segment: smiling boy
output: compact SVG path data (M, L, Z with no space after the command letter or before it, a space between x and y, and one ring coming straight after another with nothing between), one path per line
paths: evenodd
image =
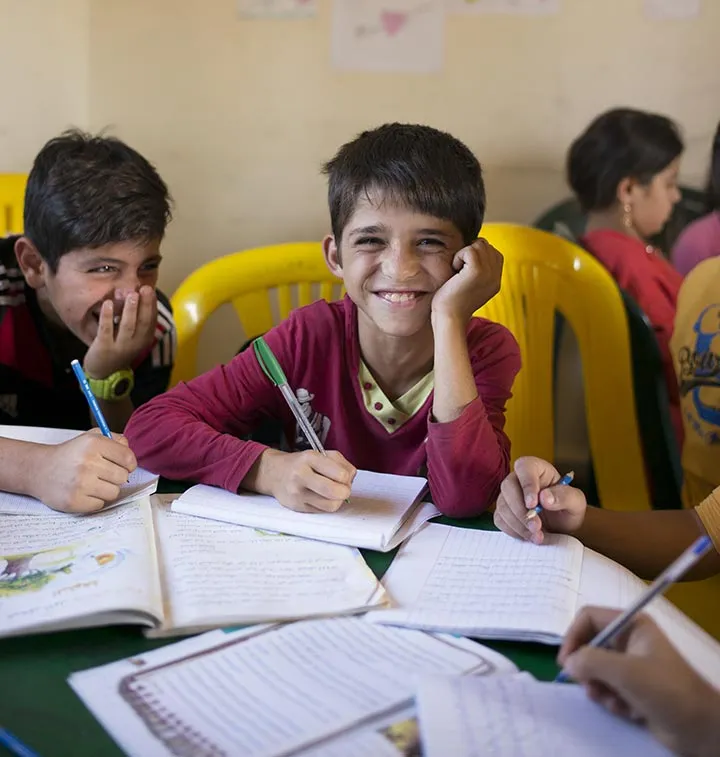
M89 408L69 365L74 358L80 360L111 429L120 432L135 407L167 388L172 364L175 334L169 302L155 289L161 257L159 247L171 214L167 187L147 160L119 140L70 131L47 143L36 157L28 179L24 211L24 235L0 239L0 424L82 429L91 428ZM55 448L0 438L0 489L33 495L60 509L79 511L96 509L117 496L118 487L137 464L125 441L88 433Z
M144 405L131 418L126 433L141 463L166 477L191 479L236 491L240 488L270 494L288 508L301 511L336 511L348 496L356 468L406 475L427 475L434 503L444 513L457 516L477 515L493 502L509 467L509 442L503 431L505 406L520 363L518 346L506 328L471 315L499 291L503 257L486 242L477 239L486 207L480 164L467 147L450 135L425 126L389 124L357 136L327 164L332 234L322 242L327 266L344 281L348 296L338 303L320 301L299 310L265 336L299 398L312 405L305 410L329 451L328 456L299 448L294 419L280 394L260 370L252 350ZM282 420L286 438L295 442L289 452L270 449L256 442L241 440L266 417Z

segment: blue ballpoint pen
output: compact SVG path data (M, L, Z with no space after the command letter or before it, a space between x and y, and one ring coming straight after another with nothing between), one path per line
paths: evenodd
M93 393L91 389L88 381L78 360L72 360L71 365L72 369L80 385L80 387L89 405L91 411L99 429L105 437L112 438L112 434Z
M709 536L701 536L689 547L655 579L630 607L621 614L611 623L591 640L588 646L595 647L608 647L619 633L623 631L640 611L655 597L663 593L706 555L714 546ZM556 678L555 682L567 682L570 676L562 670Z
M0 746L5 747L9 752L17 757L39 757L39 755L24 744L15 736L6 729L0 726Z
M565 475L556 483L551 486L564 486L568 485L573 481L574 477L574 472L571 471ZM534 517L542 512L542 505L538 504L537 506L529 510L526 517L528 520Z

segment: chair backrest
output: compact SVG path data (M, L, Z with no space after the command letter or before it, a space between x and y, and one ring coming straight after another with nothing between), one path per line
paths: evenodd
M172 383L189 380L197 374L197 350L200 334L209 316L227 302L232 304L247 339L264 334L274 325L287 318L291 311L319 299L334 300L343 296L342 282L332 275L326 267L320 242L301 242L258 248L223 256L204 265L189 275L180 285L171 300L178 334L178 347ZM238 333L238 348L242 341Z
M679 188L681 193L681 199L674 207L671 215L663 230L650 241L668 256L681 231L691 222L704 215L707 211L707 199L705 193L700 190L684 186ZM572 241L578 241L584 232L586 217L579 204L575 199L571 198L562 201L545 211L533 224L537 228L549 231Z
M655 331L645 314L632 297L621 289L621 294L626 310L630 332L634 391L645 464L652 490L652 506L656 509L678 509L682 507L682 482L683 476L680 455L672 422L666 381L661 354Z
M607 270L583 249L560 237L536 229L510 224L488 223L483 228L482 235L503 253L505 260L501 292L477 313L505 325L517 337L524 366L516 380L507 414L507 431L513 446L513 457L535 455L552 460L554 455L553 370L556 311L569 322L577 338L582 362L588 433L600 501L605 508L631 510L646 509L650 506L636 417L632 380L630 341L624 306L619 291Z
M23 218L24 196L27 176L23 174L0 174L0 237L15 233L23 233Z

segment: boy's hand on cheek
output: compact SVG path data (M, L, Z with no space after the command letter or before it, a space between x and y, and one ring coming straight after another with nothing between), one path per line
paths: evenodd
M157 299L154 289L144 285L139 292L131 292L126 296L122 293L116 293L117 298L125 296L119 323L114 323L114 307L111 301L104 301L100 314L97 335L89 347L83 363L84 370L89 377L102 380L118 370L130 368L137 357L152 344L157 320Z
M474 313L499 292L503 265L503 256L484 239L478 239L471 245L460 250L454 257L452 265L456 273L436 292L432 304L432 311L434 316L448 316L457 318L467 323Z
M273 455L272 460L273 471L268 471L272 480L271 493L282 505L293 511L311 513L337 511L350 496L352 482L356 474L356 470L339 452L329 451L326 456L312 450L287 454Z

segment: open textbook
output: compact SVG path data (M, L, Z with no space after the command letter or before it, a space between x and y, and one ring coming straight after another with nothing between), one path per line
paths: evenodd
M413 757L417 755L418 733L412 702L418 677L426 674L491 676L517 672L515 666L500 654L468 640L399 629L375 627L352 618L299 622L283 626L252 628L226 634L216 631L132 658L73 674L69 679L70 685L118 744L131 757L228 754L253 757L291 754L306 757Z
M0 637L14 634L123 623L150 626L150 635L174 635L223 626L358 612L383 603L385 593L356 549L201 520L170 511L166 496L140 500L119 508L80 518L39 518L35 516L0 516Z
M82 433L76 430L0 425L0 437L42 444L55 445L68 441ZM118 506L153 494L156 490L159 477L141 468L137 468L129 477L129 481L120 487L120 494L117 499L106 504L105 509ZM62 515L33 497L9 493L0 491L0 514L45 515Z
M626 608L646 587L645 583L617 563L585 547L574 537L547 534L545 543L540 546L514 539L502 533L449 527L430 523L403 545L382 580L392 604L389 609L369 612L368 621L426 630L454 633L477 638L531 641L559 644L577 612L584 604ZM689 662L713 684L720 686L720 645L666 599L659 597L646 608Z
M515 757L527 755L534 757L555 757L559 755L581 755L585 757L671 757L671 752L655 740L644 728L609 713L599 705L591 701L581 686L567 684L540 683L528 676L519 675L485 678L459 677L430 677L421 681L416 697L424 757Z
M432 504L420 502L427 485L425 478L358 471L352 486L350 501L335 513L298 513L285 508L274 497L249 493L234 494L225 490L205 485L194 486L181 495L173 504L172 509L176 512L315 539L385 552L393 549L430 518L440 514Z

